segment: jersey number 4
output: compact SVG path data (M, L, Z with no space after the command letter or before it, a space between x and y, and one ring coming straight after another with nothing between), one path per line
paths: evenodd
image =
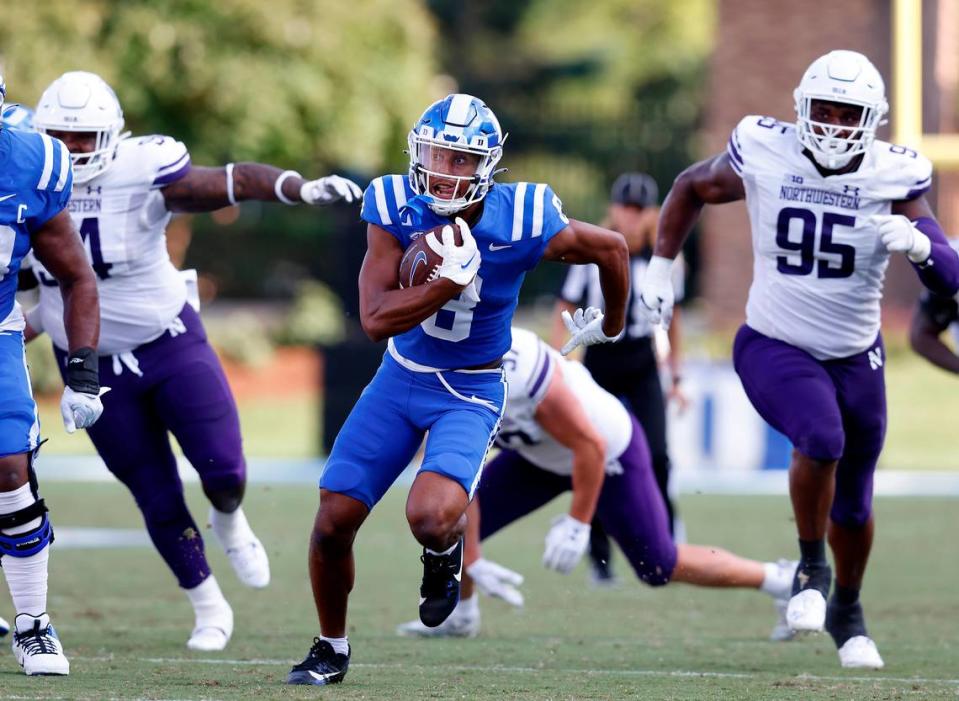
M845 278L853 275L856 249L852 245L834 242L832 238L836 226L855 228L855 217L831 212L823 213L820 228L815 213L806 209L786 207L778 215L776 242L779 247L795 254L777 256L777 270L784 275L809 275L815 271L818 278ZM796 241L793 231L798 228L800 235ZM819 230L817 256L817 227ZM822 254L830 254L828 258ZM799 226L793 225L794 220Z

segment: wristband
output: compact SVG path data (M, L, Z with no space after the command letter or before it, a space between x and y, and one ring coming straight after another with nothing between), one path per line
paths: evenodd
M92 348L84 347L69 354L66 365L65 377L67 386L76 392L98 396L100 388L97 351Z
M298 203L294 200L290 199L283 194L282 189L282 185L285 180L291 177L303 178L299 173L293 170L287 170L279 175L274 185L274 193L277 199L281 202L288 205L294 205Z

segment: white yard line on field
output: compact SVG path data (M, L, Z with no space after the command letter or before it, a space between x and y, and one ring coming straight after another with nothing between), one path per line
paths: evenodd
M762 679L768 677L770 681L792 680L796 681L841 682L856 681L878 683L886 682L901 683L936 684L959 686L959 679L943 678L898 677L883 676L880 672L875 676L815 675L803 673L774 678L766 674L755 673L682 670L623 669L534 667L525 666L444 664L446 670L467 672L536 673L615 676L632 677L640 676L657 677ZM247 660L211 658L139 658L139 661L157 664L183 664L245 666L290 666L294 661L275 659L251 659ZM411 669L421 671L435 671L435 665L424 665L401 663L351 663L350 668L373 669ZM97 657L73 657L79 660L100 662L117 660L111 656Z

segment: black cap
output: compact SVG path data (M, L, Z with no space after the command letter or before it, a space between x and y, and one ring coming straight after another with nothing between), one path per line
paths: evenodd
M636 172L624 173L617 177L611 188L611 201L616 204L636 206L642 208L658 205L658 187L654 179L648 174Z

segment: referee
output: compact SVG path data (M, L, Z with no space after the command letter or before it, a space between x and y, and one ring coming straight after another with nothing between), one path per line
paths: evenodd
M675 510L668 493L670 463L666 443L666 400L660 380L656 336L639 307L639 295L655 241L658 216L658 187L652 177L644 173L623 173L613 183L605 226L624 235L630 251L631 289L624 337L617 342L587 346L583 362L597 383L623 401L641 423L649 443L655 475L666 505L672 531L675 524ZM561 318L562 311L588 306L604 308L597 267L591 264L569 266L555 309L552 344L558 349L565 341L567 333ZM680 354L680 308L676 306L668 333L668 350L661 347L670 375L668 398L678 401L681 410L685 408L686 399L681 391ZM591 532L590 557L595 580L599 583L612 583L613 576L609 565L610 549L609 540L598 521L594 519ZM676 303L682 300L684 290L683 268L681 264L672 267L677 273L674 283Z

